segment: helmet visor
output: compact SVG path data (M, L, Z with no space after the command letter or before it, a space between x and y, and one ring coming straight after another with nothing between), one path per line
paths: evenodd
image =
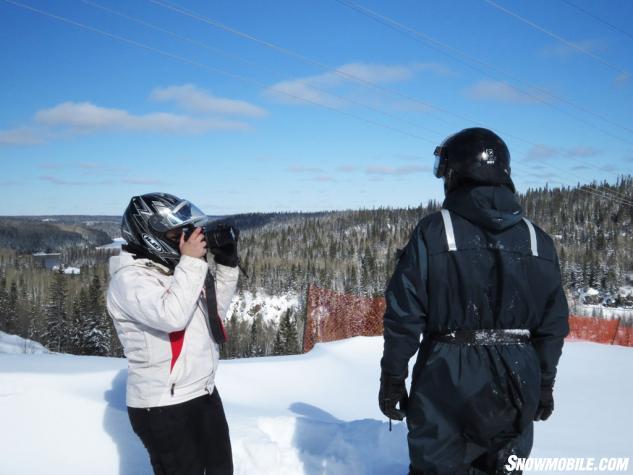
M208 221L208 218L198 207L186 200L182 200L174 206L170 208L161 204L157 204L157 212L150 218L149 223L154 230L160 232L164 232L189 225L202 226Z

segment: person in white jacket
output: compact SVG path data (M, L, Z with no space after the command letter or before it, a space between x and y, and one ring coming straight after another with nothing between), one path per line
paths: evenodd
M234 473L228 426L215 381L219 358L219 345L227 338L222 323L236 289L238 274L237 240L240 232L232 227L217 227L204 233L202 227L208 224L206 215L188 201L163 193L152 193L133 197L122 219L122 234L126 242L119 256L111 257L110 264L111 278L107 295L107 306L128 361L126 400L131 426L148 451L155 474L210 474L225 475ZM206 259L208 250L213 254L216 264L215 279Z

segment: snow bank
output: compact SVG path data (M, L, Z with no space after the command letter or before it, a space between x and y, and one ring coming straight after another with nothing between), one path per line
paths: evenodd
M237 475L367 475L405 474L408 462L405 424L395 424L392 433L377 406L377 397L382 338L358 337L353 339L317 345L310 353L303 355L224 361L218 374L218 387L224 401L230 427ZM47 355L0 355L0 416L4 430L0 431L0 446L4 448L0 473L36 474L41 473L150 475L151 471L144 448L130 429L125 406L126 361L122 359L51 354ZM569 343L565 346L555 392L556 410L550 421L537 424L534 456L581 456L586 457L633 456L633 413L630 409L630 396L633 392L633 378L621 376L633 371L633 349L588 343Z
M17 335L10 334L0 331L0 354L17 354L21 353L32 354L36 354L49 353L49 350L39 343L28 339L25 339Z
M287 310L297 308L299 304L299 299L297 293L293 292L289 292L278 295L270 295L262 291L258 291L254 293L247 290L236 295L230 305L228 312L229 319L236 311L239 316L247 321L251 321L258 316L262 318L264 322L279 322L281 318Z

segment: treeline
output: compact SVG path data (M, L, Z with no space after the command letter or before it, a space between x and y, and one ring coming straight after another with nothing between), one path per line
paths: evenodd
M0 330L37 341L52 351L87 355L122 356L122 349L114 330L113 323L106 310L104 297L108 279L107 260L113 253L82 247L78 249L67 250L62 253L63 262L78 258L84 262L79 275L64 273L64 266L55 271L45 269L29 255L22 255L13 250L0 250Z
M281 223L244 231L241 245L243 260L251 278L240 282L243 288L251 291L261 287L274 294L291 288L303 295L310 282L325 288L371 296L381 295L394 267L396 250L404 246L417 222L426 215L439 209L442 203L430 202L417 208L397 209L390 208L329 213L315 217L300 217ZM604 304L621 305L625 303L618 293L618 288L626 284L627 274L633 271L633 206L613 199L614 194L633 202L633 177L627 176L619 179L616 184L594 183L590 187L539 188L518 196L528 217L553 236L559 252L564 282L571 295L577 295L590 285L604 293Z
M395 263L396 250L404 246L417 222L427 214L439 210L441 203L432 201L419 207L400 209L385 208L365 210L303 214L287 213L253 214L222 218L242 227L241 252L249 278L240 278L239 290L279 295L291 291L305 297L308 284L313 283L323 288L369 296L382 295ZM22 253L22 247L0 248L0 330L37 340L54 350L94 354L121 355L121 350L110 320L105 314L103 298L108 279L107 261L113 251L87 246L84 240L73 246L63 245L53 250L62 250L62 263L81 267L81 275L66 275L41 268L31 255ZM592 303L615 306L632 306L633 295L622 295L618 290L631 281L633 268L633 206L633 176L619 178L615 184L592 183L589 188L583 186L533 189L519 196L526 215L553 236L559 251L564 284L573 300L591 286L600 292ZM297 352L300 347L305 302L300 302L299 308L285 315L281 322L264 321L257 316L232 314L226 324L230 339L222 351L223 356L231 358ZM40 221L34 228L34 237L24 237L35 242L50 230L47 223Z
M47 252L63 250L78 246L97 246L109 243L111 239L108 233L101 229L81 224L69 224L23 218L0 218L0 247L15 250L21 253Z
M222 358L228 359L232 358L253 357L273 355L287 355L301 353L301 345L298 327L299 316L291 310L287 310L279 322L266 322L260 317L249 319L235 313L229 318L226 327L228 338L227 342L222 346L221 353Z

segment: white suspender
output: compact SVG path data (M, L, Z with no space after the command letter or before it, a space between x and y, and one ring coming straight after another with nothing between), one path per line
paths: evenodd
M449 251L455 251L457 250L453 226L450 212L446 209L442 209L441 212L444 224L445 232ZM529 231L531 252L533 256L538 256L538 247L535 229L532 223L527 218L522 218L526 224Z
M531 251L533 256L538 256L538 250L536 234L535 229L533 225L528 219L524 218L522 218L523 220L526 224L529 230Z
M451 217L449 212L446 208L441 210L445 230L448 247L448 251L455 251L457 250L454 233Z

